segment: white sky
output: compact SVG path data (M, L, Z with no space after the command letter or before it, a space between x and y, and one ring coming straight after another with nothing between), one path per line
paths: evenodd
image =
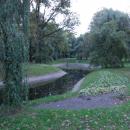
M75 30L77 34L78 35L82 34L86 32L87 32L88 28L93 16L95 13L103 8L111 8L115 10L119 10L124 12L130 14L130 0L71 0L72 4L72 11L76 12L79 16L80 23L81 23Z

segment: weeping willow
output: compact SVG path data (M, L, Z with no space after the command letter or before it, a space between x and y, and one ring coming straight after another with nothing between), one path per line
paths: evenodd
M23 84L23 79L25 79L25 75L23 71L24 65L28 58L28 38L29 10L29 0L0 0L0 45L2 48L2 52L0 56L1 63L3 66L4 73L4 77L3 80L5 85L4 92L4 103L8 105L21 105L22 102L27 99L28 91L28 85L24 82Z

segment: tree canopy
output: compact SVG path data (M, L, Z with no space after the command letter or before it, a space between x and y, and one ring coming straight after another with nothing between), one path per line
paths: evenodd
M104 67L119 67L123 66L123 60L127 58L128 57L129 39L130 21L129 15L119 11L115 11L111 9L103 9L95 14L92 21L90 25L90 32L84 35L84 47L87 48L82 51L86 54L90 61L92 63L100 65Z
M32 1L32 5L31 20L31 24L30 24L33 31L33 33L31 33L31 37L34 39L35 39L33 43L29 43L34 46L35 46L35 56L33 56L35 61L38 62L44 62L46 61L42 58L43 54L43 49L46 54L45 50L50 51L41 48L46 46L45 45L46 39L48 39L48 37L53 37L54 40L54 38L59 32L70 31L68 32L73 31L74 28L79 22L76 14L70 10L70 0L50 0L46 1L42 0L34 0L36 1ZM54 47L53 44L52 46ZM50 39L51 41L51 38Z

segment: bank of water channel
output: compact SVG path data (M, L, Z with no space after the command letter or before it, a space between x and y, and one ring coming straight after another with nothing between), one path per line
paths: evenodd
M54 95L62 94L68 91L71 91L76 83L91 71L85 70L65 70L63 71L67 72L67 74L61 78L54 81L41 86L38 86L34 88L30 88L29 95L29 99L31 100L43 97Z

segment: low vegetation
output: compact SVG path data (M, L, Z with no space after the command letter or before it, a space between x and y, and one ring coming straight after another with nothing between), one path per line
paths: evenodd
M130 114L129 110L130 104L130 103L128 103L126 104L121 106L115 107L108 109L103 109L85 110L75 111L55 110L27 110L18 114L13 116L3 117L0 118L0 129L3 130L38 130L83 130L87 129L92 130L129 130Z
M96 72L97 74L97 80L96 80L88 85L86 81L84 84L83 82L83 89L81 89L79 93L80 93L81 96L89 96L93 95L93 96L106 93L110 93L111 92L117 95L119 94L120 95L126 95L126 94L128 87L127 87L129 82L127 77L122 76L118 74L114 73L113 73L105 70ZM87 79L85 80L87 81Z
M47 74L55 72L60 71L60 69L52 66L51 65L39 64L30 64L28 67L28 75L31 76L38 76Z

